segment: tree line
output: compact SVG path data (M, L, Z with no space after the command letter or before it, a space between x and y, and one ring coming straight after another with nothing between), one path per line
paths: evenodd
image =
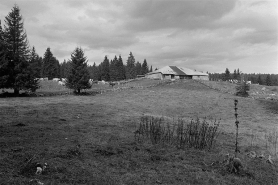
M251 81L252 84L257 84L271 86L278 86L278 74L257 74L253 73L249 74L240 72L240 70L239 69L235 69L233 73L230 72L228 68L227 67L224 73L209 73L209 80L214 81L220 81L218 80L224 81L235 80L240 81L242 80L247 81Z
M102 81L100 80L109 81L118 81L122 80L133 79L137 77L139 75L144 75L149 72L152 72L152 67L153 66L149 67L146 59L145 58L142 64L139 61L135 62L135 58L131 51L125 65L122 58L120 54L118 57L116 55L113 59L109 60L108 56L105 56L102 62L98 65L97 66L95 62L93 65L88 65L89 75L90 73L90 78L96 81ZM70 60L68 61L64 60L60 65L60 74L59 78L66 78L68 75L70 67Z
M107 56L105 56L103 61L98 65L88 66L88 61L84 54L83 48L75 48L71 55L71 59L60 64L51 51L50 47L47 48L42 58L38 55L34 46L30 49L26 33L23 24L23 19L18 6L15 5L5 18L5 23L2 29L1 19L0 22L0 88L14 89L14 94L18 95L20 90L29 90L34 91L39 88L39 83L38 78L47 78L51 80L54 78L66 78L66 86L79 93L81 89L90 88L89 80L92 79L96 80L115 81L135 78L139 75L143 75L152 71L152 65L149 69L146 59L141 63L135 60L134 56L131 51L125 65L122 60L121 56L115 56L113 60L109 60Z
M97 66L94 62L93 66L89 66L89 70L92 79L97 80L112 81L116 81L128 79L133 79L140 75L144 75L149 72L152 72L152 65L149 69L146 58L143 62L142 65L139 61L135 62L135 58L131 51L130 53L125 65L124 64L120 54L118 57L116 55L113 59L113 61L111 58L110 63L107 56L105 56L103 62L102 62Z
M140 61L135 62L135 58L131 51L127 60L126 64L124 64L121 55L115 56L113 60L109 60L107 56L105 56L103 61L97 66L95 62L91 67L91 65L87 65L88 70L90 75L90 79L97 80L112 81L116 81L136 78L139 75L144 75L149 72L152 72L152 65L149 69L146 58L141 65ZM59 62L53 55L50 48L48 47L45 52L43 57L40 57L36 52L35 47L33 47L31 51L31 55L29 63L30 63L31 67L34 71L34 78L45 78L47 77L50 81L54 78L67 78L70 72L72 66L71 64L72 60L70 58L68 61L64 60L61 64ZM81 49L83 53L85 52Z

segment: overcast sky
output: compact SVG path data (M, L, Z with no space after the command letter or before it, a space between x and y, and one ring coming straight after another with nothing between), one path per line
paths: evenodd
M113 59L115 55L121 55L125 64L131 50L136 60L142 63L144 59L156 69L168 65L174 65L209 72L224 72L227 67L232 71L237 68L246 73L278 73L278 0L269 0L265 1L255 0L105 0L0 0L0 17L3 26L5 17L11 10L15 3L20 7L30 46L34 46L41 57L49 46L53 54L60 62L70 59L71 52L77 47L82 47L90 65L94 63L98 64L103 61L105 54L109 59Z

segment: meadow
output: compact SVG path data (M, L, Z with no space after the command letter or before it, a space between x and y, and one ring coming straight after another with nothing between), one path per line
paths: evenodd
M234 84L218 82L201 82L190 80L174 81L176 82L145 79L140 79L112 87L108 85L95 85L87 92L96 92L86 96L71 95L69 90L62 86L57 86L51 82L45 82L37 93L45 96L32 97L0 98L0 184L35 184L39 182L47 184L173 184L278 184L277 149L278 130L277 126L278 114L277 87L267 87L252 85L249 98L238 97L234 95ZM140 120L143 116L162 117L168 120L182 119L189 122L193 119L204 119L219 120L220 124L215 144L210 150L200 150L192 148L181 149L168 145L153 144L146 140L138 143L133 136L138 127ZM234 154L235 146L235 128L234 99L238 99L239 141L239 157L242 161L244 166L244 173L236 174L228 172L222 163L227 153ZM46 170L41 175L36 175L34 164L38 163L48 163ZM266 159L250 158L247 154L252 151L265 155ZM266 161L268 155L272 156L274 164L268 164ZM54 96L46 96L50 93L54 93Z

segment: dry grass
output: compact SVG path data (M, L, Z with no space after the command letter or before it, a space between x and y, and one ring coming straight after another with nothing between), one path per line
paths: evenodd
M65 96L24 98L0 98L0 116L1 120L0 129L0 184L28 184L31 179L38 179L46 184L277 184L277 162L273 165L269 165L263 160L249 158L244 154L252 149L264 150L264 144L258 144L255 148L250 146L250 130L263 134L275 127L277 120L277 114L269 107L264 102L248 98L236 98L239 100L238 109L240 125L239 136L239 148L241 152L239 156L247 169L245 174L238 175L227 173L221 164L225 157L226 153L234 153L234 135L235 131L234 122L233 95L213 90L193 81L187 80L182 82L170 83L164 83L155 87L143 88L131 88L121 91L111 91L93 96ZM212 151L202 151L194 149L180 150L174 147L164 147L147 143L138 144L134 142L133 133L136 129L143 114L158 117L162 116L168 119L181 118L188 120L199 118L221 118L220 133L215 146ZM35 175L31 166L36 162L46 162L50 165L43 175ZM157 80L146 80L131 83L157 85ZM24 173L24 170L30 171L32 173Z

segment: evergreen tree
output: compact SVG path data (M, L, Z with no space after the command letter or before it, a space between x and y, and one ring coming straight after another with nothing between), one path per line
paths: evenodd
M67 87L74 90L74 92L80 94L80 93L82 89L90 89L91 87L90 82L89 84L90 75L87 66L87 60L82 49L80 48L76 48L71 55L71 60L70 65L71 63L71 68L67 77L66 83L66 87Z
M250 85L245 82L243 82L239 83L236 87L236 96L241 96L245 97L249 96L248 90L249 92L250 88Z
M54 57L55 59L55 68L56 72L55 70L56 76L56 78L60 78L60 65L59 60Z
M266 84L267 86L271 86L272 84L271 78L269 73L266 77Z
M69 75L70 67L71 69L70 61L68 61L64 60L64 61L60 66L60 78L65 78Z
M126 68L126 78L129 79L134 79L136 76L135 61L135 59L131 51L130 53L127 61Z
M90 66L90 78L94 80L99 80L99 73L98 68L95 63L95 61L93 65L94 66Z
M258 80L257 81L259 85L262 85L263 83L261 77L261 75L259 73Z
M237 80L237 72L235 68L233 75L233 79Z
M228 68L226 68L224 78L224 79L222 80L227 81L230 79L230 72Z
M240 81L241 79L241 73L238 67L237 72L237 80Z
M258 83L256 77L255 79L255 74L254 74L250 77L250 82L251 80L252 84L254 84Z
M117 81L124 80L126 78L125 75L125 69L122 59L120 54L116 64L117 74Z
M101 81L102 79L102 63L101 63L97 66L98 72L98 81Z
M1 48L2 46L0 57L0 88L10 88L14 89L14 94L18 95L20 90L30 90L35 91L39 87L38 82L33 75L28 61L30 57L30 52L28 44L27 36L24 29L22 16L21 16L19 7L15 4L11 11L5 18L5 22L4 29L1 28Z
M142 67L140 62L138 60L135 67L136 72L136 76L139 75L143 74L142 73Z
M6 52L6 44L4 40L4 33L2 29L1 20L0 21L0 88L7 86L9 78L9 73L10 71L8 63L9 65L9 63L7 59Z
M0 21L0 51L1 53L4 52L4 48L5 44L4 39L4 33L2 28L1 19Z
M108 81L110 81L109 70L109 58L108 60L107 56L105 56L104 60L101 64L100 66L101 68L101 80Z
M274 75L272 82L273 87L274 86L278 86L278 78L274 78L276 77Z
M33 73L34 77L39 78L41 77L42 60L42 58L40 57L39 56L36 52L34 45L31 52L30 61L30 67Z
M117 81L118 77L116 76L118 76L118 72L116 64L117 64L118 60L116 56L115 56L113 60L111 60L110 65L109 71L110 73L110 81Z
M142 66L142 73L140 74L144 75L148 73L149 72L148 65L146 59L144 59ZM152 68L152 67L151 66L151 68Z
M55 58L50 50L50 48L48 47L45 52L43 60L42 75L44 77L48 77L49 80L51 80L60 76L59 61Z
M151 65L149 72L153 72L152 66Z
M60 68L60 78L65 78L66 62L65 58L64 61L61 63Z

